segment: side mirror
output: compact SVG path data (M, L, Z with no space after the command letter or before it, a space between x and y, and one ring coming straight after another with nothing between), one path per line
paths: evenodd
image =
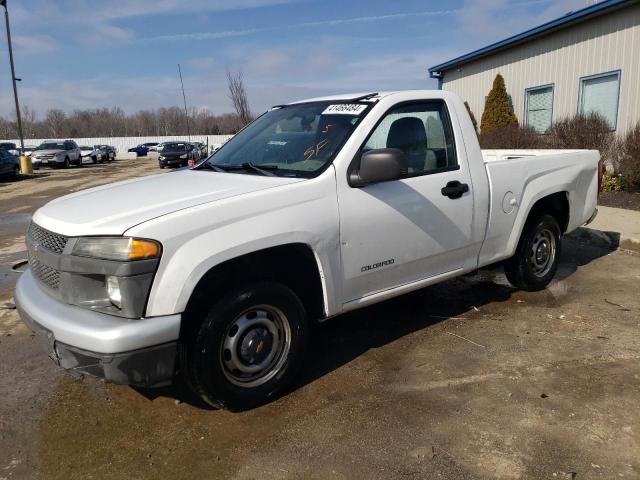
M361 156L359 169L352 172L349 177L349 184L353 187L363 187L369 184L374 183L398 179L406 175L408 171L408 163L405 155L402 150L394 148L385 148L367 151Z

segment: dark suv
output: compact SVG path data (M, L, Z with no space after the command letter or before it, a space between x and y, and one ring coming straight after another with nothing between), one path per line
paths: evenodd
M164 142L158 158L160 168L186 166L188 165L189 160L197 160L199 157L199 149L194 145L188 142Z

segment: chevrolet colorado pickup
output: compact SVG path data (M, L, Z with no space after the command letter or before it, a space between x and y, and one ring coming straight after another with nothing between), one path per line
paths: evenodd
M196 394L212 405L239 411L265 402L292 379L301 364L312 323L501 262L512 285L530 291L543 289L552 279L558 266L563 236L595 217L601 167L598 151L482 150L464 105L454 94L442 91L405 91L328 97L273 107L228 141L214 155L190 169L101 186L55 199L35 212L26 237L30 266L17 283L15 300L23 320L42 338L51 358L74 375L99 377L113 382L148 387L167 385L180 373Z

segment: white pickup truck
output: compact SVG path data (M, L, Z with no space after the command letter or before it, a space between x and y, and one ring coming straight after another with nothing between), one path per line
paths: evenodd
M333 96L273 107L194 168L106 185L71 194L48 203L34 214L27 236L30 268L20 277L14 297L22 318L42 339L52 359L77 376L90 375L118 383L150 387L169 384L179 371L193 391L211 405L237 410L263 403L292 379L301 363L307 343L310 324L503 261L508 280L525 291L543 289L553 278L560 258L562 236L595 217L601 165L598 151L482 151L464 105L455 95L442 91L404 91L374 94Z

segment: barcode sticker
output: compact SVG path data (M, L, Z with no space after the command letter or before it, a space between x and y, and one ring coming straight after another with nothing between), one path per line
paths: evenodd
M367 105L359 104L334 104L328 106L322 113L322 115L335 114L360 115L367 107Z

